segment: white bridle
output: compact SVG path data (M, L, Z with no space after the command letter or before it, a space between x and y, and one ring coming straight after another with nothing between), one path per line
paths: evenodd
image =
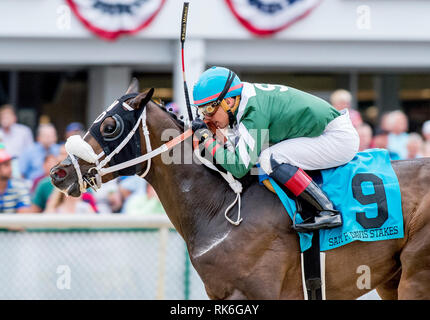
M107 174L121 170L145 161L148 161L147 167L145 171L141 176L142 178L146 176L150 169L151 163L151 158L162 152L161 147L152 152L152 149L149 137L149 133L146 122L146 107L136 122L133 128L126 137L110 154L105 156L103 151L98 154L96 154L91 146L79 135L74 135L68 138L65 145L66 150L71 160L76 171L80 190L81 192L85 192L88 187L92 188L96 191L101 187L101 177ZM119 164L106 168L105 167L115 155L119 153L130 140L138 129L140 124L142 124L142 130L144 135L147 152L146 154ZM89 169L88 172L95 171L94 176L91 180L84 179L77 159L78 157L89 163L95 164L95 166ZM121 104L129 111L135 110L125 103ZM115 101L112 105L115 105L119 101ZM103 160L99 161L104 155L105 157Z
M84 193L89 186L96 191L101 187L101 177L107 174L114 172L148 161L146 170L139 176L143 178L148 174L151 166L151 159L160 154L167 151L176 145L180 143L192 135L192 130L188 128L185 132L154 150L152 149L149 137L149 131L147 125L147 116L145 107L133 128L126 137L108 156L103 151L98 154L96 154L91 146L79 135L74 135L68 138L65 145L66 150L71 160L77 175L80 191ZM130 140L138 129L141 123L142 129L145 139L146 149L147 153L135 158L107 168L105 167L115 155L119 153ZM89 163L95 164L95 166L89 169L88 172L95 171L94 177L89 180L83 177L77 158L79 158ZM124 102L122 105L129 111L135 110ZM100 121L103 117L99 115L95 122ZM119 101L115 101L111 106L115 105ZM104 155L105 157L103 160L99 161Z

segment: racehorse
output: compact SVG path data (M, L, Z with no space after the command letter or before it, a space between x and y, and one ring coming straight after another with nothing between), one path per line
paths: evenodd
M164 163L163 154L152 157L151 167L148 160L140 168L138 174L147 171L145 178L155 189L169 218L186 243L192 264L204 283L207 294L212 299L303 299L299 239L292 227L292 222L276 195L260 185L254 176L249 175L241 180L243 187L241 209L244 218L238 227L227 222L223 213L236 196L225 181L216 173L206 168L194 158L187 162L184 158L191 153L191 139L186 139L183 143L175 145L171 151L182 153L183 163ZM398 179L401 192L404 227L404 238L372 242L357 241L326 252L326 299L355 299L375 288L382 299L430 299L430 195L428 187L430 180L430 159L422 159L391 162ZM168 130L181 134L184 130L184 124L151 99L152 92L138 94L137 82L133 81L125 94L136 93L132 98L127 99L123 109L139 110L145 108L146 120L139 125L140 137L140 154L147 154L149 141L154 150L162 145L167 140L163 133ZM93 164L79 157L74 162L70 155L65 160L53 167L50 174L54 185L61 190L73 196L80 196L79 174L87 180L94 176ZM102 151L104 146L96 140L90 129L83 139L101 159L108 157ZM112 115L103 120L99 129L101 136L111 134L120 124ZM370 284L364 288L358 284L363 265L370 271ZM113 179L114 174L110 172L102 177L103 182ZM144 130L149 131L149 140L144 139ZM129 159L134 155L122 155Z

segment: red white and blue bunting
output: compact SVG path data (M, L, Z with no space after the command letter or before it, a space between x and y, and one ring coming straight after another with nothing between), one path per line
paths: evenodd
M266 36L271 35L288 27L297 21L308 15L322 0L226 0L227 4L241 24L245 26L248 30L257 35L262 36Z
M121 35L126 34L133 34L141 30L149 25L161 9L166 0L76 0L75 0L66 0L72 10L83 24L90 30L100 37L109 40L114 40Z

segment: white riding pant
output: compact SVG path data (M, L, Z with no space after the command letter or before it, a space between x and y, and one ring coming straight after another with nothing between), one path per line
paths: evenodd
M342 110L342 114L330 122L320 136L311 138L307 137L302 137L284 140L262 151L259 158L259 162L262 169L268 174L272 174L272 169L270 161L271 155L279 163L285 163L307 170L316 170L336 167L345 164L354 158L359 148L359 137L357 132L353 126L347 110Z

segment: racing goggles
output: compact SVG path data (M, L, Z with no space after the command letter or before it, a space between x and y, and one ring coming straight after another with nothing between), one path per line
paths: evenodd
M211 117L216 113L220 105L220 103L216 101L216 102L211 103L203 106L199 106L198 109L199 112L202 116Z

